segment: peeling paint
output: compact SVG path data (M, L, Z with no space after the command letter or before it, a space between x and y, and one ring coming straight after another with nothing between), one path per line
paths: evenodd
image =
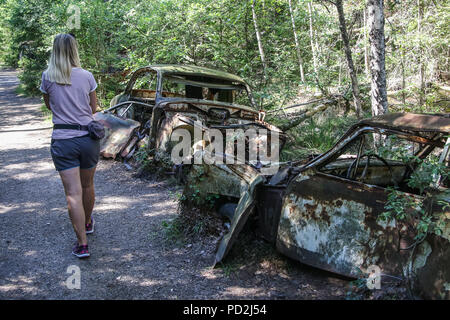
M294 194L288 194L290 201L283 209L282 220L283 227L279 230L280 234L280 239L294 246L322 255L326 260L327 263L351 272L351 269L362 266L370 252L367 251L367 246L360 244L369 242L370 238L370 232L364 225L365 212L371 212L371 208L357 202L344 200L335 200L330 203L317 203L316 200L298 197ZM330 213L330 223L321 218L324 211ZM371 246L373 251L376 245L376 241L372 239ZM300 179L297 181L303 181L306 179ZM331 224L334 228L329 228ZM289 230L286 230L288 224Z
M427 261L428 256L432 253L432 249L430 245L427 241L425 241L418 247L417 252L415 259L413 263L413 270L417 270L424 267Z

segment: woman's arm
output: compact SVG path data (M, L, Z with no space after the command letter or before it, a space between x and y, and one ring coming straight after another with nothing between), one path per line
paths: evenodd
M96 114L95 113L97 109L97 99L96 92L95 90L89 93L90 101L90 105L92 110L92 114Z
M47 108L51 111L49 100L49 94L43 94L43 96L44 102Z

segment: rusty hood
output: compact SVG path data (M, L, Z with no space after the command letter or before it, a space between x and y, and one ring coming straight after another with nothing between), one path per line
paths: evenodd
M425 114L403 113L389 113L384 115L362 120L358 124L359 126L364 125L381 128L422 132L433 132L446 133L450 132L450 114Z

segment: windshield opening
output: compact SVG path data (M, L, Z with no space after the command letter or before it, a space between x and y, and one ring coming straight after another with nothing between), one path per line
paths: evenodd
M250 100L246 89L244 85L240 83L234 83L230 81L207 77L201 76L164 75L162 83L162 91L163 97L183 97L211 101L216 101L251 106Z

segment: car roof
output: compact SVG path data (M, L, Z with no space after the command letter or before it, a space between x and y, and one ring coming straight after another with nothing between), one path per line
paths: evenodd
M162 74L170 74L189 75L202 76L237 82L245 84L245 80L236 75L226 72L203 67L188 65L180 65L162 64L157 65L151 65L143 68L149 68L161 73Z
M364 131L365 127L379 128L389 130L393 130L408 133L419 134L425 132L432 132L445 134L450 132L450 114L425 114L403 113L390 113L362 120L354 125L336 142L334 146L324 153L314 158L305 164L301 164L301 168L305 169L313 167L325 161L352 140L348 140L354 132L361 129ZM302 161L298 161L300 164Z
M359 127L365 125L382 128L399 130L421 132L431 132L450 133L450 114L425 114L403 113L390 113L370 118L364 119L357 123Z

